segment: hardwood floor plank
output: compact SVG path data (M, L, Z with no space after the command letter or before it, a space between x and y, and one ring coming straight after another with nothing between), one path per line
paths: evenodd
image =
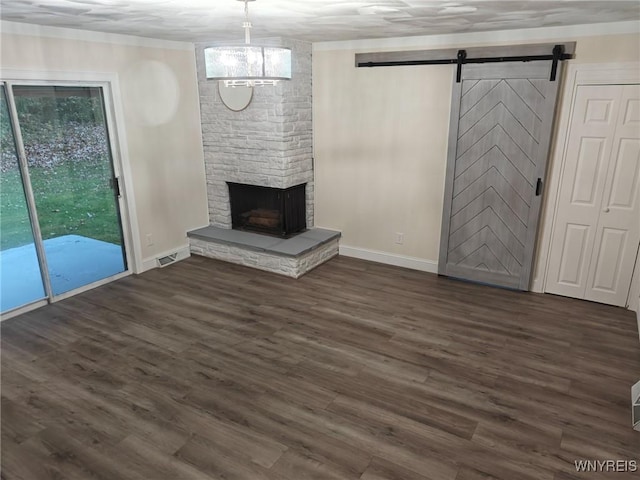
M1 400L2 433L3 439L6 438L15 444L20 444L45 428L35 419L29 415L27 409L22 405L3 396Z
M282 456L270 470L270 474L274 479L291 480L345 480L356 479L361 476L357 474L347 475L342 471L334 470L330 464L324 463L307 456L298 453L294 451L288 451Z
M347 479L374 480L571 480L587 478L575 472L575 459L640 460L640 433L631 430L629 388L640 376L640 347L635 316L623 309L555 296L509 291L339 256L297 280L200 257L192 257L168 267L125 278L1 323L2 479L260 480ZM608 474L590 473L589 478L611 478ZM638 473L615 473L622 480Z
M75 388L65 389L65 382L53 384L45 384L20 399L25 411L26 416L41 424L43 428L56 427L63 428L76 439L88 445L106 445L118 443L126 436L125 426L106 411L94 408L93 403L80 400L73 394Z
M108 449L107 451L110 456L123 460L129 469L139 476L149 478L168 478L184 480L210 480L212 477L188 464L181 461L173 455L166 454L156 448L156 446L145 439L132 434L127 437L114 447Z
M116 462L104 451L95 450L66 434L63 428L51 427L28 439L25 444L37 452L38 457L44 459L44 466L47 470L60 472L58 478L83 479L118 480L122 479L141 480L146 477L135 473L126 463L122 457ZM29 456L25 455L24 460L28 460Z
M429 472L430 477L436 480L454 479L457 467L452 460L438 455L425 455L425 451L418 447L425 447L427 443L404 443L393 438L393 434L373 422L363 422L358 418L351 418L341 413L336 414L328 410L318 410L288 406L277 399L269 399L261 402L266 409L275 412L282 412L281 415L295 422L304 424L329 436L345 440L362 450L400 464L415 472Z
M205 390L204 388L195 390L182 401L188 406L192 406L221 421L246 427L255 432L268 436L305 456L330 465L335 470L344 471L346 475L360 474L370 462L370 455L350 442L326 434L305 423L301 423L263 407L261 397L252 397L227 389Z
M2 462L1 479L6 480L57 479L66 479L75 480L86 479L86 475L74 474L67 471L63 473L60 467L54 464L55 459L50 458L49 453L40 451L27 443L18 445L3 437L2 442Z
M430 477L418 474L398 465L378 457L373 457L371 462L360 478L362 480L428 480Z
M211 478L229 480L235 479L240 480L248 479L265 480L272 480L267 469L249 461L240 453L222 447L216 443L212 443L206 438L195 435L175 453L175 457L181 461L208 474Z
M226 422L204 414L175 401L166 400L161 408L154 408L163 418L170 418L172 423L183 428L190 433L188 441L197 436L207 442L207 444L223 451L232 453L244 462L250 462L268 469L274 464L287 449L287 446L267 435L254 431L246 426L231 422Z

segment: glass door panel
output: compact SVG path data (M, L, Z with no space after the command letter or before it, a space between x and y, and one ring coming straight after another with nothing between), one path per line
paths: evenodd
M0 312L5 312L45 298L46 296L36 249L33 230L27 204L9 112L4 85L0 87Z
M13 86L13 92L31 180L53 295L59 295L126 271L127 267L118 200L118 193L114 187L114 173L101 87Z

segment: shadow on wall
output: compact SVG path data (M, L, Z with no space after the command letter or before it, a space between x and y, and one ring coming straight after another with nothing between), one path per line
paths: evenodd
M145 60L127 68L123 75L126 79L131 100L136 103L128 106L138 123L145 126L157 126L170 122L177 112L180 99L180 91L177 78L173 70L164 63L153 60Z

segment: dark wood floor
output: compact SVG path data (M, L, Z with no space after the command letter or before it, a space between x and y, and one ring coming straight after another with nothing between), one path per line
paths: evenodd
M575 472L574 459L640 460L640 434L630 428L630 386L640 379L640 347L634 314L621 309L552 296L519 293L458 282L429 274L338 257L297 281L196 256L175 265L124 279L2 323L2 479L236 479L489 480L638 478L638 473L601 474Z

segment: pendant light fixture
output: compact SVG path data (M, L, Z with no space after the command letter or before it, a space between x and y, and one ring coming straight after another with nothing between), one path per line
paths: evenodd
M243 25L245 32L245 45L217 46L204 48L206 78L210 79L224 81L226 86L274 85L280 80L291 80L291 50L287 48L250 45L250 30L252 25L249 19L248 2L253 0L237 0L245 3L245 21Z

